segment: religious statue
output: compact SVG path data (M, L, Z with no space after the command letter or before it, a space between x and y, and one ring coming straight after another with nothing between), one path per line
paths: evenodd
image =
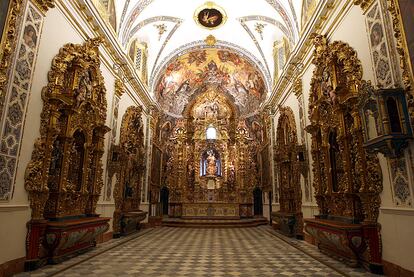
M211 150L206 153L208 154L207 161L207 175L216 175L217 168L216 165L216 159L212 150Z
M195 176L195 172L194 168L192 164L192 160L189 160L187 166L187 179L188 185L190 189L194 189Z
M88 71L84 71L80 76L79 86L77 90L76 91L76 107L79 107L83 101L92 97L92 87L90 74Z
M236 179L235 176L235 167L233 162L232 161L229 167L229 173L228 182L231 189L234 187Z

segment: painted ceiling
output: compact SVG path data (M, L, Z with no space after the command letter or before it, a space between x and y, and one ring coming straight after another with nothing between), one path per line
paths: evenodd
M149 79L153 80L157 79L164 61L169 60L178 53L197 42L203 42L207 36L212 35L225 46L238 45L233 50L250 58L259 68L263 75L268 76L265 81L267 86L271 86L272 82L268 77L274 75L273 47L275 42L287 38L292 48L298 42L304 18L302 11L307 11L311 5L315 5L319 0L213 0L214 4L220 7L225 12L226 18L221 26L215 29L204 28L198 24L194 18L196 11L205 4L207 0L100 0L104 1L114 1L116 18L116 33L127 54L129 44L136 39L148 45L148 71ZM150 86L150 92L155 97L153 82ZM265 92L270 95L270 89Z
M170 61L159 75L159 79L156 81L155 92L156 99L164 110L174 116L181 116L186 106L192 99L196 95L203 93L207 90L211 89L215 90L217 94L223 94L232 100L238 108L240 113L244 115L254 113L266 96L266 86L262 73L251 61L235 52L224 49L208 48L207 49L193 50Z

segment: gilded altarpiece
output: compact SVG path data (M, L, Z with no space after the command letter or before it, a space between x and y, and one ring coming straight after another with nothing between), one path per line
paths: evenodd
M123 118L121 126L120 143L117 149L112 155L116 155L117 167L116 171L119 176L114 189L115 208L113 220L113 228L114 236L126 235L139 229L139 224L146 216L146 212L139 210L141 198L141 188L146 165L145 160L144 137L142 115L142 107L137 107L133 106L128 108Z
M300 184L299 155L299 147L294 116L292 109L288 107L280 107L280 116L278 122L275 152L276 174L278 174L279 190L279 196L280 210L272 214L272 218L276 223L276 227L283 233L291 237L303 238L303 228L302 201L302 192Z
M382 271L380 227L377 223L380 203L380 194L382 190L382 177L377 156L373 154L368 154L364 148L364 138L358 106L359 97L363 94L360 90L362 79L362 67L356 53L348 44L338 41L329 44L326 37L321 35L315 35L314 42L315 49L312 62L316 66L311 83L311 92L309 98L309 114L310 124L306 129L312 136L313 180L315 195L320 214L314 219L305 220L305 229L308 234L314 237L320 250L342 259L352 266L361 264L378 273Z
M249 127L246 120L238 117L238 109L224 94L219 92L218 88L210 87L195 97L186 107L183 118L174 121L175 127L171 126L169 122L161 123L160 137L162 141L166 134L170 134L165 144L165 160L162 181L169 191L169 217L198 218L232 218L236 219L253 216L253 187L260 185L259 165L256 158L260 143L255 143L255 135L263 137L262 130L256 126L255 132Z
M43 109L41 115L40 137L36 140L31 160L25 172L25 187L29 195L32 218L28 224L27 245L27 265L29 269L42 265L45 260L56 264L69 256L94 246L96 237L109 229L108 218L101 218L96 213L96 207L103 184L102 156L104 151L104 136L110 129L105 126L106 114L106 91L100 68L99 46L102 41L98 38L88 40L82 45L68 44L61 48L58 54L53 60L48 76L49 83L42 91Z

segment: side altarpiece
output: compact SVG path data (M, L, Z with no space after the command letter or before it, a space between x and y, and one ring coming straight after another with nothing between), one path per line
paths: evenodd
M314 40L315 49L312 62L316 66L311 83L311 90L309 98L309 114L310 124L306 129L311 135L312 139L311 152L313 160L313 184L320 215L313 219L305 219L305 229L316 241L320 250L341 258L354 267L361 263L374 272L382 272L380 230L378 220L380 201L380 194L382 190L382 177L377 155L368 153L364 147L363 130L358 105L360 99L365 94L362 90L362 67L355 51L347 43L336 41L328 44L327 37L320 35L315 35Z
M303 238L303 226L302 203L302 192L300 184L300 173L299 150L295 119L291 107L279 107L280 113L277 128L277 133L275 149L275 161L277 178L279 190L279 196L280 210L272 214L272 218L276 223L275 227L285 234L292 237Z
M114 236L126 235L139 229L139 222L145 219L147 213L139 210L141 198L141 190L145 168L144 129L142 118L142 107L138 106L130 106L124 114L121 126L120 140L120 144L112 149L111 154L111 164L116 164L117 181L114 190L115 210L113 220L113 228Z
M49 83L42 91L43 109L41 114L40 137L36 140L31 160L25 172L25 188L28 192L32 214L28 224L26 265L29 270L42 265L47 262L57 263L69 256L94 246L96 237L109 229L108 218L103 218L96 214L96 207L103 184L102 156L104 152L104 135L110 130L105 125L107 108L106 91L100 68L99 46L102 40L98 38L89 40L81 45L67 43L53 60L48 76Z

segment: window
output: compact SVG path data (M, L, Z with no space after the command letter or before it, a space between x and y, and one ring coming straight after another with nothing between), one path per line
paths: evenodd
M215 128L213 127L208 127L206 131L206 139L209 140L216 140L217 138L217 132Z

